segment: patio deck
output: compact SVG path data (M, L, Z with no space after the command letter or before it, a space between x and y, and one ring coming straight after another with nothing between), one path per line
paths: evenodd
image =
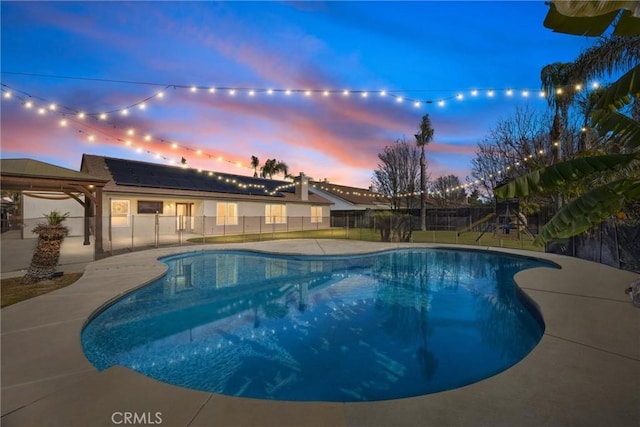
M503 252L520 253L555 261L562 270L539 268L522 271L515 276L519 286L539 304L546 324L545 334L537 347L519 363L504 372L480 382L449 391L418 397L378 402L346 403L283 402L238 398L191 390L165 384L118 366L99 372L84 358L80 341L80 332L88 317L104 303L163 274L166 267L156 259L169 254L211 249L248 249L279 253L334 254L371 252L396 247L444 247L448 245L394 244L338 240L283 240L255 243L175 247L130 253L90 263L81 279L69 287L2 309L2 361L2 426L110 426L125 423L123 412L133 413L148 425L189 426L432 426L638 426L640 422L640 310L632 306L624 290L639 275L570 257L510 250Z

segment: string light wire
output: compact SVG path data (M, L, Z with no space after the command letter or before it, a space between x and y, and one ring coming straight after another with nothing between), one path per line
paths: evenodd
M147 108L147 103L155 99L163 99L168 89L184 89L193 92L203 91L212 94L225 92L232 96L241 93L246 93L247 97L253 98L260 94L272 95L278 93L287 95L302 94L307 98L320 93L323 97L339 94L347 98L351 93L365 99L376 95L382 98L389 96L399 105L406 101L415 107L419 107L424 104L435 104L439 107L444 107L449 100L455 99L459 101L466 100L464 93L469 93L471 98L478 98L482 92L489 98L494 98L497 92L503 92L509 99L518 93L524 98L528 98L531 91L527 89L506 88L502 89L473 89L469 91L450 91L451 95L439 98L437 101L407 97L402 93L444 92L444 90L435 90L419 89L396 91L376 90L321 89L233 87L177 84L173 83L162 83L54 75L5 71L1 74L78 80L163 87L161 90L123 107L115 107L99 112L87 112L50 102L43 98L9 86L0 82L3 94L2 98L8 100L15 98L21 101L26 108L34 110L40 115L55 113L63 117L59 124L64 127L72 127L80 133L86 134L90 141L95 140L95 134L101 133L126 145L133 148L138 152L146 152L171 163L176 165L176 160L133 144L130 139L124 139L110 135L101 129L92 127L83 120L88 117L107 122L109 116L118 113L124 117L137 107L142 110ZM157 138L161 143L170 144L173 149L179 148L206 157L252 170L253 168L191 147ZM479 179L466 184L446 189L447 192L466 188L474 184L479 184ZM579 91L588 85L575 85L570 88L555 88L560 95L565 89ZM130 137L137 131L131 128L126 132ZM540 90L539 97L544 99L547 94ZM148 131L143 139L150 141L150 135ZM599 83L591 83L591 87L597 88ZM88 132L80 126L96 130ZM68 124L71 119L75 126ZM420 191L410 195L420 195ZM427 192L432 195L440 192ZM118 129L116 125L112 124L113 128Z

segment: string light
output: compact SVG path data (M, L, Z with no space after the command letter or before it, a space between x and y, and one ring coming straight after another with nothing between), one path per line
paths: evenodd
M75 118L82 120L89 116L105 121L109 118L107 112L118 112L122 115L128 115L130 107L136 106L140 109L145 109L148 101L154 98L163 99L165 96L164 91L158 91L153 95L133 104L122 108L118 108L100 113L89 113L66 108L73 112ZM238 90L244 90L251 96L255 96L259 92L264 92L271 95L277 92L283 92L287 95L292 95L293 92L302 92L309 97L314 92L320 92L326 97L338 91L326 89L321 91L308 89L304 90L292 89L281 90L277 89L257 89L225 88L233 96ZM395 94L390 94L395 98L397 103L401 103L405 100L411 100L414 106L418 107L423 103L432 103L432 101L411 99ZM47 107L43 106L37 109L39 115L44 115L48 110L61 114L56 103L49 103ZM388 96L389 92L385 90L379 91L355 91L365 98L371 93L376 93L383 97ZM3 98L8 100L14 98L14 92L2 83ZM34 103L31 95L26 94L23 104L26 109L34 109ZM170 146L175 149L181 147L188 151L192 151L199 155L205 154L200 149L196 150L174 143ZM219 162L226 161L240 167L244 167L253 170L253 168L243 166L241 162L232 162L217 156ZM86 134L89 142L95 141L95 134L81 130L77 131ZM496 89L490 89L485 91L488 97L495 97ZM447 98L442 98L436 103L440 107L445 107ZM478 96L481 90L475 89L469 91L472 97ZM505 94L509 97L513 95L513 88L505 89ZM69 123L66 118L59 122L60 126L67 127ZM524 98L529 95L528 89L524 89L520 92ZM166 158L156 153L146 150L149 154L154 154L157 159ZM459 92L454 96L460 100L464 99L463 93ZM128 129L127 134L132 137L135 133L135 129ZM143 139L148 142L153 138L147 133ZM344 96L348 96L351 92L347 90L340 91ZM138 153L146 151L141 147L134 147ZM594 89L600 87L596 81L591 84ZM556 93L563 94L563 88L557 88ZM215 93L217 88L211 87L208 92ZM125 145L134 146L130 140L126 140ZM573 86L577 90L581 90L583 85ZM169 85L175 89L182 88L178 85ZM532 159L534 155L528 155L525 160ZM540 96L544 98L545 92L539 91ZM176 164L175 159L171 159L169 163ZM538 154L543 155L545 150L540 150ZM558 146L559 142L554 142L554 146ZM520 166L520 162L516 162L516 166ZM191 87L197 89L196 85ZM483 182L487 178L482 178Z

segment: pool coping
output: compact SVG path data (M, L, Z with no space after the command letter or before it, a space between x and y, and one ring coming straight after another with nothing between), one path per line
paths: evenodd
M640 421L640 310L632 306L624 289L640 275L569 257L518 250L437 244L384 243L337 240L303 239L294 240L214 245L198 245L148 250L108 258L88 264L82 279L71 286L0 310L2 325L2 426L52 425L83 426L119 425L129 421L142 425L156 424L173 426L318 425L345 426L368 425L528 425L637 426ZM377 402L348 403L332 402L283 402L238 398L185 389L155 381L122 367L115 367L99 372L85 359L80 342L80 331L86 321L99 307L133 289L146 284L165 273L166 267L157 258L180 253L207 250L241 249L286 254L352 254L373 252L400 247L444 247L512 253L556 262L562 269L536 268L522 271L515 276L516 283L540 308L546 324L545 334L537 347L519 363L499 374L477 383L453 390L417 397Z

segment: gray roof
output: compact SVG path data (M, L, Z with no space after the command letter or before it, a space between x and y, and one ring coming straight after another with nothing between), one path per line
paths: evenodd
M4 176L9 176L31 178L38 178L55 179L69 181L94 182L107 182L107 180L101 179L91 175L36 160L23 158L15 159L0 159L0 173Z

